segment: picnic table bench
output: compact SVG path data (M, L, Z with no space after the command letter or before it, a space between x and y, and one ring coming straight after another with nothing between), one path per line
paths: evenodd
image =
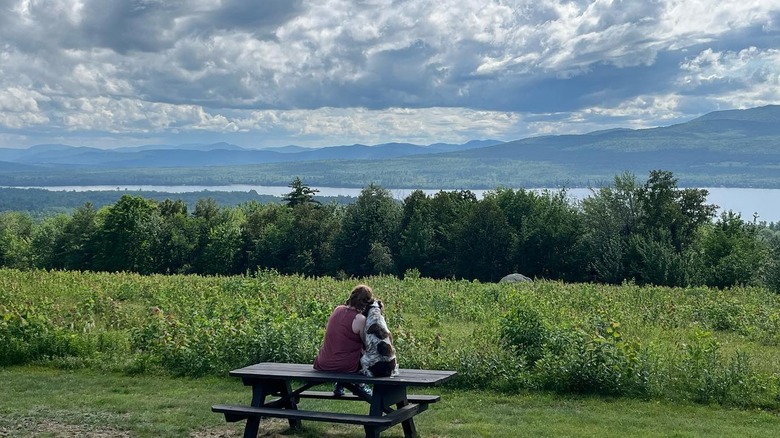
M229 375L241 378L244 384L252 387L252 400L249 406L220 404L212 406L212 411L224 414L226 421L233 422L246 420L244 438L253 438L257 436L260 420L264 417L288 419L291 428L299 428L302 420L363 425L367 437L378 437L380 432L401 422L405 437L417 437L413 417L428 408L429 404L441 400L439 395L407 395L407 388L411 386L430 386L439 384L453 377L456 373L451 371L400 369L398 375L393 377L369 377L356 373L323 372L313 369L312 364L270 363L260 363L231 371ZM301 398L353 401L364 401L370 404L368 414L355 414L306 410L297 409ZM333 384L338 382L354 393L337 396L331 391L315 391L309 389L322 384ZM373 385L373 395L369 395L359 387L360 383ZM275 397L267 401L266 397Z

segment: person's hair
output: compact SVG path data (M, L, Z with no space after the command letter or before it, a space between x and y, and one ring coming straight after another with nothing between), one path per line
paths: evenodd
M362 312L373 300L372 288L364 284L360 284L355 286L351 292L349 299L345 303L346 305L351 306Z

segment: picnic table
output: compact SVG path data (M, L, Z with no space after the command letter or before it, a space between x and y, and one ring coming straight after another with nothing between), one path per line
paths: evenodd
M272 363L265 362L230 371L230 375L241 378L244 384L253 388L251 406L221 404L212 406L212 411L224 414L226 421L233 422L246 420L244 438L253 438L257 436L261 417L287 418L291 428L298 428L304 420L363 425L367 437L378 437L381 432L401 422L405 437L417 436L413 417L428 408L429 404L439 401L439 395L407 395L407 388L413 386L423 387L437 385L453 377L456 373L452 371L400 369L398 375L393 377L369 377L356 373L323 372L313 369L312 364ZM370 404L368 414L357 414L303 410L297 408L301 398L353 401L364 401ZM339 382L354 393L337 396L331 391L309 390L317 385L332 384ZM359 387L360 382L373 386L373 395L369 395Z

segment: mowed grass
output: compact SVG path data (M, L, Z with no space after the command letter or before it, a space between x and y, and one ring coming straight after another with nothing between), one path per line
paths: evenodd
M233 378L175 378L163 376L134 376L85 370L66 370L29 366L0 368L0 436L33 437L241 437L244 423L228 424L221 415L210 412L210 405L220 403L249 403L251 390ZM729 409L713 406L595 397L564 396L540 393L504 395L493 392L455 390L445 386L424 391L442 395L442 400L415 418L419 434L424 437L592 437L615 436L650 437L775 437L780 429L780 417L777 412ZM305 422L302 430L290 431L285 421L269 420L261 424L261 436L326 437L363 437L362 427ZM360 402L340 402L303 400L300 407L336 411L367 412L367 405ZM403 437L402 427L396 426L382 434L388 437Z

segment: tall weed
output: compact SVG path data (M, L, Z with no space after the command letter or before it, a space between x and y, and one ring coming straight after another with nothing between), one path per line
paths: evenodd
M387 276L342 280L280 275L272 270L231 277L173 276L0 269L0 366L34 362L62 366L84 366L124 370L133 373L165 372L185 376L222 375L234 368L261 361L312 363L317 353L331 309L346 300L350 289L359 282L368 283L383 302L401 367L458 370L453 386L504 391L549 390L564 393L585 393L680 400L741 406L780 407L780 296L761 288L708 289L641 286L629 283L618 286L541 281L519 284L484 284L476 281L432 280L411 275L403 279Z

